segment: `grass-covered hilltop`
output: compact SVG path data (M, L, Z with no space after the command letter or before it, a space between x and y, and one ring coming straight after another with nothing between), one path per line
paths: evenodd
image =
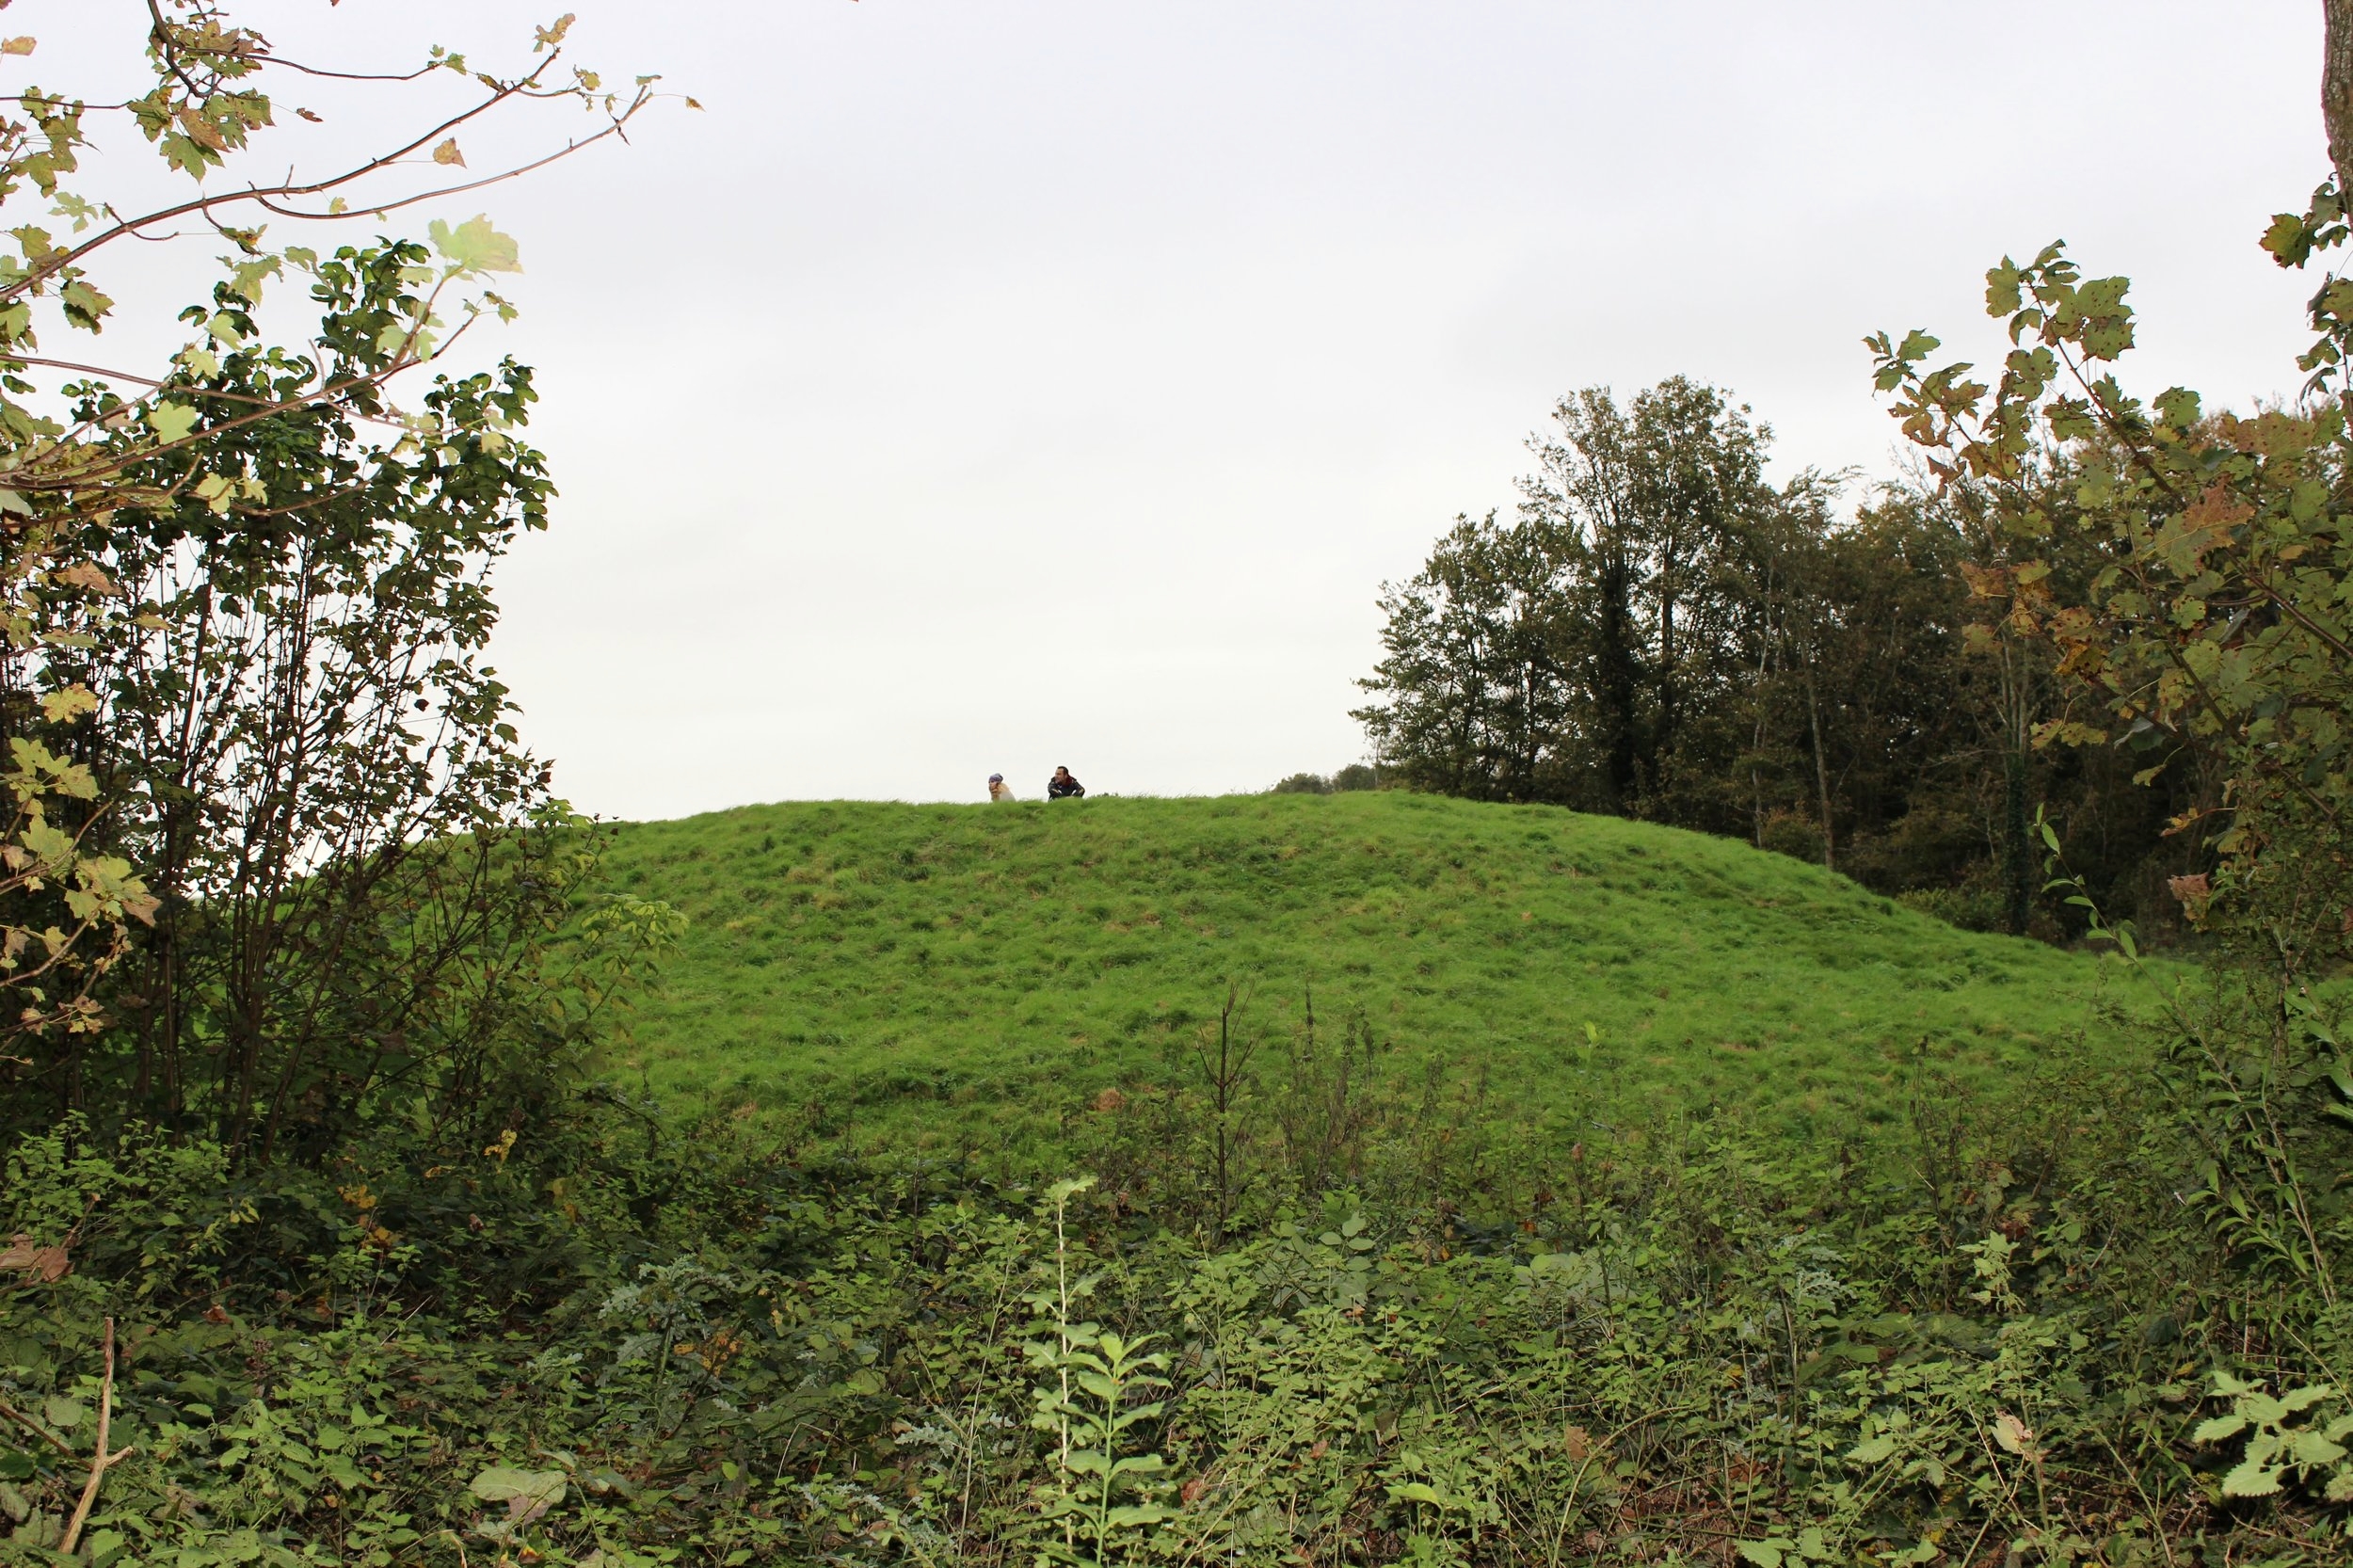
M1321 1029L1366 1028L1390 1077L1494 1099L1498 1112L1529 1119L1742 1109L1802 1131L1890 1116L1900 1069L1925 1060L1981 1087L2064 1053L2115 1051L2093 999L2139 994L2092 958L2028 941L1964 933L1809 864L1723 839L1561 810L1369 792L966 807L840 802L769 805L621 828L606 863L616 886L676 904L692 920L624 1055L668 1099L721 1110L750 1104L858 1141L888 1130L925 1145L984 1146L1037 1133L1113 1088L1128 1093L1197 1072L1189 1050L1236 984L1253 992L1246 1022L1265 1035L1300 1034L1311 994Z

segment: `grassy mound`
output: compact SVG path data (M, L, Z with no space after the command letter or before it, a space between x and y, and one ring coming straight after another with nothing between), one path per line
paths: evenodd
M609 865L620 886L680 904L695 920L661 995L639 1012L628 1068L674 1099L802 1114L849 1136L979 1147L1034 1140L1104 1087L1165 1080L1232 981L1254 988L1253 1021L1275 1034L1294 1026L1310 985L1320 1021L1360 1016L1402 1067L1483 1082L1497 1103L1529 1116L1633 1116L1740 1107L1803 1135L1897 1114L1896 1076L1924 1055L1964 1081L2021 1074L2056 1054L2125 1048L2096 1018L2096 996L2127 988L2103 962L2023 941L1961 933L1814 867L1728 840L1605 818L1385 792L951 807L836 802L758 807L622 828Z

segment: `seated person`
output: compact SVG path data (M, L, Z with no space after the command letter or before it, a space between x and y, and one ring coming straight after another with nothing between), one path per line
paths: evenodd
M1082 784L1074 777L1066 767L1058 766L1048 783L1047 792L1049 799L1083 797L1086 792Z
M1001 774L992 773L988 778L988 790L991 802L1001 802L1010 801L1015 798L1014 793Z

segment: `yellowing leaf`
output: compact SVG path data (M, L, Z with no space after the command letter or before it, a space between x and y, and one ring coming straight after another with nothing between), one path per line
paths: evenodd
M442 220L435 219L427 229L434 248L462 272L521 272L516 240L494 230L486 215L479 215L453 228Z
M40 699L44 717L52 722L67 721L96 710L99 706L98 697L86 687L77 683L44 695Z
M0 56L28 56L34 53L38 41L33 37L20 36L0 40Z
M432 161L438 165L452 166L462 168L467 166L455 136L445 139L432 150Z
M187 438L198 418L197 409L187 405L162 403L151 407L146 413L146 423L161 440L167 443L176 442Z
M20 837L24 849L30 852L33 861L45 869L60 869L72 863L74 844L71 837L51 825L43 819L30 822Z

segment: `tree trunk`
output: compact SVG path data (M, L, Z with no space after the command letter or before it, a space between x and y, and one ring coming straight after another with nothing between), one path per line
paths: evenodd
M1677 602L1679 565L1672 526L1661 552L1658 578L1660 603L1660 640L1657 677L1657 718L1652 739L1654 789L1657 779L1673 767L1679 722L1679 651L1676 640L1675 614Z
M1773 600L1774 580L1772 568L1769 563L1766 571L1764 632L1759 641L1759 655L1753 693L1753 717L1751 761L1753 843L1762 850L1765 815L1762 799L1760 764L1767 727L1767 684L1771 652L1775 645L1771 608Z
M2023 936L2029 933L2033 896L2033 849L2027 808L2028 763L2022 749L2012 745L2006 754L2004 833L2004 888L2007 921L2010 934Z
M1618 816L1633 816L1639 789L1637 715L1638 673L1631 645L1633 631L1630 600L1630 568L1617 541L1612 540L1600 557L1597 693L1605 735L1608 809Z
M2353 0L2323 0L2324 23L2324 64L2322 88L2322 105L2327 142L2340 194L2353 198Z
M1806 670L1806 693L1818 792L1823 860L1825 868L1834 870L1834 850L1831 795L1813 664L1809 658Z

